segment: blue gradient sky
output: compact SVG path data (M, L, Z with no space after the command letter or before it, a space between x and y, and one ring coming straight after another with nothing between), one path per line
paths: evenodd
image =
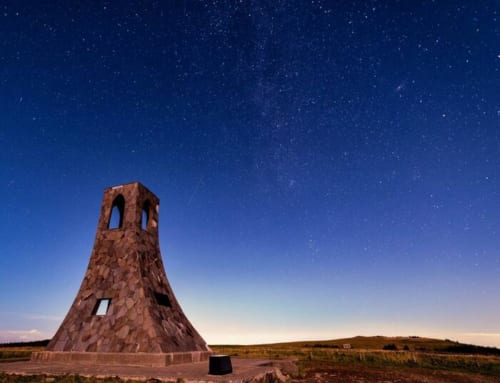
M494 1L350 2L299 1L197 2L147 2L68 5L68 1L44 6L37 2L9 3L0 9L0 199L0 341L42 339L52 336L69 308L81 282L92 248L104 187L139 180L160 197L160 244L170 283L189 318L209 343L251 343L364 335L422 335L500 346L500 177L500 60L499 3Z

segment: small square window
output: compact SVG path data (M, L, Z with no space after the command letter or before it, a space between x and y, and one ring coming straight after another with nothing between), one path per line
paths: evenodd
M103 299L98 300L94 309L93 315L102 316L108 315L107 314L111 303L111 299L107 298Z

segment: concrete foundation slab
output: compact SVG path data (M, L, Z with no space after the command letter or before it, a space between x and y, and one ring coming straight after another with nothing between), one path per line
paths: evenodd
M206 361L213 352L202 351L163 353L111 353L89 352L67 352L42 351L33 353L31 360L35 362L71 363L84 364L99 364L108 366L115 365L146 366L144 367L163 367L174 364L188 363Z

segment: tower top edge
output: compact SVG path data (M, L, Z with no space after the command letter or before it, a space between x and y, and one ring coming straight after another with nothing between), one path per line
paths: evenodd
M149 189L141 183L137 181L133 181L135 182L131 182L123 184L106 187L104 190L105 192L107 191L125 189L143 189L143 190L148 192L154 196L156 197L156 195Z

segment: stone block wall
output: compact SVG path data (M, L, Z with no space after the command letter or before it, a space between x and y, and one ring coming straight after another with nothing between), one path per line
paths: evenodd
M87 271L74 301L66 317L47 348L47 352L53 352L61 358L86 358L78 353L107 353L131 354L165 354L180 353L175 357L182 358L182 354L199 355L210 353L210 349L186 317L171 288L166 275L159 248L158 225L159 199L139 182L109 188L105 190L93 249ZM41 353L36 359L51 358ZM117 227L110 227L112 221L118 222ZM117 219L111 217L112 213L119 215Z

